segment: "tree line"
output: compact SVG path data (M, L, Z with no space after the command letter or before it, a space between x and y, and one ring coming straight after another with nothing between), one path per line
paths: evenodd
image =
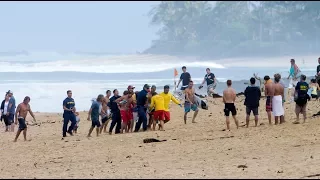
M300 55L308 53L317 53L320 49L319 41L320 31L320 2L314 1L304 2L306 1L240 1L234 2L230 1L218 1L214 4L209 1L161 1L161 3L150 10L149 15L151 20L150 24L159 26L158 34L158 39L153 40L151 47L145 50L144 53L196 56L216 58L259 56Z

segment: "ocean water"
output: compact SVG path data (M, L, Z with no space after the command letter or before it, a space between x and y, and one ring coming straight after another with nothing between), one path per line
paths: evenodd
M0 56L0 94L2 90L4 96L6 91L12 90L16 99L17 103L21 103L25 96L30 96L31 100L30 104L33 111L46 112L62 112L62 102L66 96L66 91L70 89L73 93L78 111L89 110L91 103L91 99L96 97L100 94L105 94L106 90L118 89L122 93L128 85L136 86L136 90L141 90L144 84L156 85L159 92L163 90L163 85L170 85L173 91L174 80L178 81L179 77L174 78L174 67L178 70L180 75L182 66L187 66L188 71L191 75L196 87L201 83L204 77L206 68L209 67L216 76L219 82L216 91L221 94L223 90L226 86L225 82L229 79L233 80L233 86L237 92L243 92L249 79L255 72L259 72L259 76L270 75L277 73L281 73L283 77L288 75L288 68L269 68L225 67L222 60L217 61L205 60L200 60L196 58L181 58L169 56L141 55L98 55L100 56L77 54L61 54L53 53L42 54L30 55L30 54L11 56ZM312 76L314 73L314 69L301 68L305 75ZM206 86L201 90L196 89L199 94L206 95Z

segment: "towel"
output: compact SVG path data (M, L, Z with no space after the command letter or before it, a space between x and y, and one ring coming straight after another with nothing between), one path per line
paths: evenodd
M272 99L272 107L273 115L276 116L280 116L284 115L284 110L282 102L282 96L280 95L276 95L278 96L274 96Z

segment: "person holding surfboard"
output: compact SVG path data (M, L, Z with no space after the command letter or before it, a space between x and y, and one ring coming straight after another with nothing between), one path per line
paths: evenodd
M185 111L184 116L184 122L186 125L187 115L191 110L191 108L194 112L193 119L192 118L192 123L196 123L195 120L195 119L197 115L199 110L198 107L197 103L195 101L195 91L193 87L193 82L191 79L189 82L188 88L185 89L185 93L186 97L184 107Z

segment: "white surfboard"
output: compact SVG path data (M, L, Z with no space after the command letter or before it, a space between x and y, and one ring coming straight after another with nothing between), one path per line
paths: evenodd
M197 96L193 96L195 97L195 101L198 107L205 110L208 110L208 103L204 100L203 100L199 97Z

